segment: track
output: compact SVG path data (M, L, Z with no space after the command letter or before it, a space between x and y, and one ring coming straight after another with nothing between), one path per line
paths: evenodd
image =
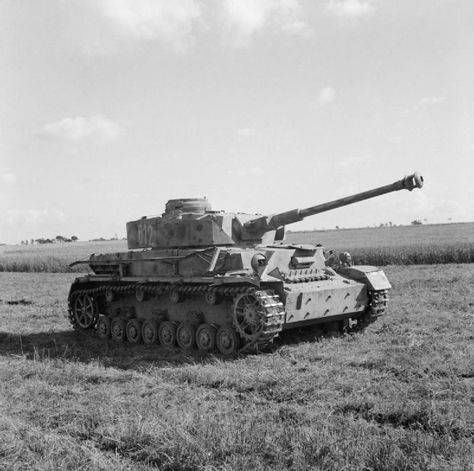
M246 286L221 286L217 287L192 284L187 285L126 283L115 284L111 282L100 286L81 287L77 283L71 287L68 302L69 320L75 329L87 333L95 332L99 317L103 317L99 306L105 306L108 300L132 296L138 299L144 295L155 298L158 308L160 297L165 295L182 297L203 296L209 304L214 304L218 298L226 298L232 302L233 318L232 327L236 337L241 339L238 343L241 351L260 350L272 343L282 329L285 317L285 313L283 304L277 295L271 290L264 290ZM246 317L236 319L236 304L237 300L244 303ZM219 339L219 329L224 326L214 324L212 328L217 330L217 335ZM175 322L176 328L179 331L179 324ZM227 318L224 310L222 318ZM199 320L195 327L199 330ZM234 337L231 331L227 336ZM125 319L126 323L132 319Z
M363 329L372 323L379 317L383 315L387 309L389 297L388 294L388 290L373 290L369 292L369 305L367 309L364 314L357 319L357 323L356 330L361 330Z

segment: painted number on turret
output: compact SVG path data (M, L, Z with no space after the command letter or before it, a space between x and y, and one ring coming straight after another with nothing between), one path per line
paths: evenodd
M147 246L151 245L152 241L153 233L153 228L150 223L149 225L146 220L142 220L144 221L139 221L137 228L138 244L141 246Z

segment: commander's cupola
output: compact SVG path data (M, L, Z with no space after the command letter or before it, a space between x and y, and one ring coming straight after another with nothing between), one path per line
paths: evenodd
M165 207L165 211L162 215L163 218L168 216L175 217L182 215L183 213L188 214L203 214L212 210L211 205L205 196L204 198L184 198L174 199L168 200Z

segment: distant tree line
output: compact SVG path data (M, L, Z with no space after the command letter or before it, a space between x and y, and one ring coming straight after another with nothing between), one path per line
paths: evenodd
M33 239L27 240L29 239L23 240L21 241L21 245L45 244L62 243L66 243L75 242L79 240L77 236L74 235L69 238L61 235L58 235L54 238L43 238Z

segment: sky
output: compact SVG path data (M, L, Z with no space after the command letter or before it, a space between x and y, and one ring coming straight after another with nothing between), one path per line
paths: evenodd
M145 215L160 215L168 198L207 196L214 210L257 213L274 213L310 206L390 183L418 169L426 181L423 190L402 191L311 217L289 228L293 230L368 226L382 223L407 224L418 218L428 223L474 221L474 2L467 0L0 0L0 243L18 243L24 239L75 235L82 240L125 236L125 223Z

